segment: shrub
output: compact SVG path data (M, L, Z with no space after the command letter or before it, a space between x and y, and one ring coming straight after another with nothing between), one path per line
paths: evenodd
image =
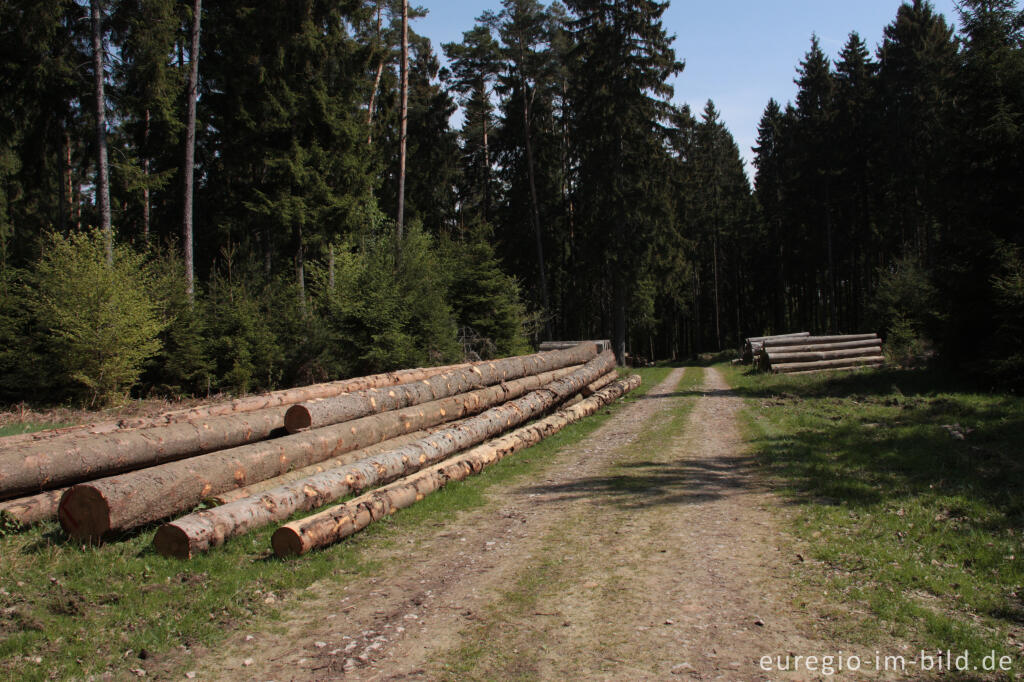
M54 233L45 236L43 255L26 278L28 307L40 328L49 334L44 352L47 365L57 370L57 380L90 405L121 401L139 378L145 362L160 350L158 336L166 326L150 293L154 284L154 275L142 256L126 245L115 245L112 265L106 263L104 235L97 229L66 236Z
M891 268L879 270L879 281L871 308L876 324L885 332L887 351L893 361L909 364L925 353L939 320L938 305L938 294L927 273L913 257L896 261Z

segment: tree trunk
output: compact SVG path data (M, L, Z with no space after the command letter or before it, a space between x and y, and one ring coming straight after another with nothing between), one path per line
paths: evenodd
M205 499L204 503L213 506L219 506L255 496L283 485L319 474L371 456L392 450L421 439L440 429L449 426L444 425L418 431L386 440L379 443L332 458L319 463L293 470L280 476L275 477L240 488L232 489ZM461 423L458 421L451 424Z
M197 512L160 527L154 539L155 548L163 555L189 558L253 529L287 518L296 512L314 509L351 493L394 480L444 459L454 452L467 448L549 409L573 393L564 394L565 389L575 392L584 389L585 378L595 375L596 360L572 374L541 389L404 445L391 448L347 465L335 468L275 487L260 495L244 498L213 509Z
M149 246L151 216L150 215L150 182L151 166L148 154L149 147L150 125L151 114L148 107L145 112L145 123L143 148L142 152L145 158L143 160L143 218L142 235L144 245Z
M183 170L183 216L182 231L185 268L185 278L186 292L190 301L194 301L194 264L193 219L194 163L196 131L196 112L201 21L201 0L194 0L191 37L190 65L186 91L187 103L186 128Z
M523 98L523 122L524 142L527 160L528 179L531 197L531 214L534 230L538 263L539 284L541 296L542 309L544 313L544 324L545 340L551 339L551 329L549 316L550 306L547 284L546 273L538 194L536 187L534 161L532 147L530 124L530 99L526 79L520 65L520 87ZM520 64L526 60L520 42Z
M809 352L832 351L856 349L879 346L882 341L877 337L874 338L854 341L811 344L796 346L777 346L768 348L773 353L790 353Z
M60 498L67 488L61 488L26 497L0 502L0 514L7 513L23 526L27 526L46 521L56 519Z
M805 372L866 366L873 367L881 366L885 361L884 356L879 355L851 358L813 362L798 362L773 365L770 370L779 373Z
M401 87L400 136L399 167L397 207L397 245L399 249L403 238L405 193L408 113L408 49L408 0L402 0Z
M105 55L103 35L104 33L101 0L90 0L91 13L94 74L96 132L97 140L97 176L96 195L100 216L101 229L104 235L106 260L109 267L113 265L113 241L109 183L109 170L107 156L105 105L104 83L105 79Z
M810 350L798 352L792 352L789 348L785 348L785 352L769 351L767 355L773 367L785 363L790 363L853 358L868 357L875 357L882 354L880 341L869 346L857 348L830 350Z
M0 499L7 498L122 472L264 439L284 426L284 416L289 405L299 402L426 380L435 375L468 365L409 370L311 386L244 398L230 402L167 413L155 419L101 423L9 437L0 440Z
M461 480L510 454L530 446L570 424L594 413L602 406L640 385L640 376L634 375L604 389L588 399L528 426L516 430L502 437L474 448L458 457L442 462L416 474L345 503L301 520L286 524L277 530L272 537L272 545L277 556L282 557L303 554L315 548L329 546L365 528L368 524L400 509L408 507L428 494L442 488L450 481Z
M877 334L872 333L870 334L860 334L821 336L814 336L768 339L764 341L764 348L773 348L785 346L812 345L817 345L831 343L839 343L877 339Z
M499 432L530 418L530 414L512 415L503 422L494 415L509 412L506 405L402 442L395 438L358 452L272 479L280 484L263 486L258 493L241 498L236 497L220 507L197 512L161 526L153 542L160 554L187 559L251 530L287 518L296 512L314 509L371 486L385 483L439 461L488 436L477 433L482 423L489 433L498 428ZM615 378L613 371L598 379L605 385ZM580 389L598 392L597 381ZM522 404L530 395L546 392L546 388L514 401Z
M306 466L391 438L479 412L495 404L535 389L573 370L563 369L405 409L366 417L346 423L229 449L74 486L62 498L59 511L60 524L70 536L92 541L191 509L211 495L284 474L292 469Z
M379 89L385 62L383 53L378 62L373 88L371 92L368 106L367 119L368 136L367 137L367 144L371 146L373 137L373 130L372 125L375 112L376 100L376 96ZM380 40L382 32L382 1L378 0L377 7L377 31L374 44L374 48L380 50Z
M287 406L304 401L331 397L350 392L420 381L441 373L471 366L475 363L458 364L431 368L419 368L288 389L228 401L168 412L154 418L140 418L96 423L4 437L0 438L0 450L58 437L68 437L81 438L95 435L197 420L248 412L279 406Z
M587 362L597 355L595 343L584 343L570 349L479 363L471 367L436 375L420 382L370 390L324 399L296 404L289 408L284 418L285 426L290 433L311 428L315 429L376 413L385 412L444 398L499 383Z

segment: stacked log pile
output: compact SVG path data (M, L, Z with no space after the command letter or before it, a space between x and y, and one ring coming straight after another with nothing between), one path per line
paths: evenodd
M785 334L770 336L750 337L746 339L741 350L741 360L745 363L752 363L758 353L763 349L765 341L770 340L775 340L792 338L797 337L810 337L810 332L797 332Z
M596 344L599 353L611 349L611 341L607 339L597 339L599 340L559 341L546 341L541 343L539 347L539 351L547 351L568 349L584 343L591 343Z
M153 541L160 553L187 558L221 544L231 537L354 494L416 474L520 425L560 409L555 423L565 425L628 391L638 380L616 381L613 355L589 341L563 349L499 360L380 375L259 396L165 415L151 423L88 425L30 438L0 439L0 510L25 525L57 517L68 536L95 543L153 522L185 516L160 528ZM516 449L539 436L515 436ZM549 425L534 431L545 435L561 428Z
M765 340L761 349L756 356L756 366L761 370L777 373L800 374L825 371L858 369L864 367L877 367L884 364L880 338L873 334L791 337Z

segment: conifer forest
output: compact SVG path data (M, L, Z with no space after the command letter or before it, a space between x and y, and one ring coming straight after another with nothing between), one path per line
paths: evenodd
M877 46L851 33L839 54L828 55L814 35L795 69L796 100L765 102L750 168L713 102L681 103L671 87L685 72L686 50L661 23L668 0L506 0L465 28L460 42L433 45L415 29L426 9L402 0L8 0L0 3L0 401L100 405L127 396L181 396L260 391L411 367L521 354L545 340L609 338L618 358L676 359L738 347L746 337L806 330L814 334L879 333L891 354L970 372L994 388L1024 385L1024 13L1015 0L961 0L957 16L943 16L926 0L898 2Z

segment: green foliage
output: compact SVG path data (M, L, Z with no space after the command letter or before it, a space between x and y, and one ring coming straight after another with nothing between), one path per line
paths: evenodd
M929 276L916 259L909 257L899 261L891 268L880 271L878 275L879 282L873 305L873 310L877 326L886 332L887 350L892 360L910 365L915 357L920 357L928 345L928 340L936 327L938 303L936 290L930 281Z
M253 277L233 271L229 262L227 267L213 275L200 302L206 341L206 352L213 362L214 388L242 393L259 389L268 390L277 386L283 376L284 368L280 343L272 328L273 315L260 295L266 293Z
M187 296L184 277L184 265L175 248L169 248L163 252L157 252L151 261L154 277L154 295L161 308L161 314L169 323L160 336L161 350L149 363L143 379L144 384L161 392L177 396L209 393L213 380L213 362L208 354L205 340L206 331L203 313L205 302L200 293L196 302L191 302Z
M144 363L160 350L159 335L167 325L151 295L155 279L143 256L124 244L115 246L113 266L105 263L104 237L97 229L65 236L54 233L46 236L43 256L27 277L27 303L40 328L48 332L45 362L56 369L68 387L78 387L73 392L91 405L121 401L141 375Z
M1020 249L1007 247L1005 251L1002 265L999 273L992 278L992 283L998 327L996 337L996 373L999 383L1017 388L1024 388L1024 348L1020 345L1024 335L1024 258Z
M447 292L444 268L431 238L416 224L408 225L398 252L387 222L357 239L351 239L342 244L335 266L334 287L330 286L329 275L321 269L314 273L315 286L319 290L324 319L326 344L322 352L322 364L333 372L343 375L364 374L452 361L460 357L455 341L455 323L445 297Z
M526 311L521 299L517 280L501 271L493 246L480 235L464 241L441 240L441 251L444 270L449 278L447 298L458 326L470 330L477 338L480 345L473 350L483 359L529 353L529 346L525 335Z

